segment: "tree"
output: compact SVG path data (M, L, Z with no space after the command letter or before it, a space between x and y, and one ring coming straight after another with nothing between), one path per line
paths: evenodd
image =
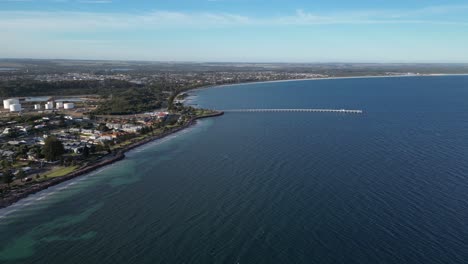
M64 147L60 140L59 141L56 137L50 136L45 140L45 144L42 150L42 153L48 161L55 161L59 157L65 152Z
M61 127L66 127L66 125L64 115L60 115L59 118L59 122L58 126Z
M27 154L29 150L29 149L27 145L21 145L18 150L19 153L21 157L26 158L27 158Z
M96 146L95 145L91 145L89 150L91 154L92 153L94 153L98 150L96 150Z
M10 129L8 132L7 136L10 138L15 138L19 136L19 133L17 129Z
M34 158L39 159L44 158L43 154L41 152L41 147L39 146L33 146L31 150L31 154L32 152L34 156Z
M2 159L1 163L0 164L1 165L3 169L7 169L11 167L11 162L5 159Z
M69 156L67 157L66 158L64 162L64 165L67 166L71 166L72 164L73 158Z
M86 147L88 146L86 144L83 149L82 156L86 158L89 157L90 153L90 148Z
M19 169L19 170L16 176L17 176L17 178L21 179L22 182L26 176L27 176L24 170L23 169Z
M3 183L7 184L8 186L9 188L10 186L10 185L13 181L13 175L10 170L4 170L3 173Z
M97 128L99 131L106 132L110 130L106 125L105 123L100 123Z

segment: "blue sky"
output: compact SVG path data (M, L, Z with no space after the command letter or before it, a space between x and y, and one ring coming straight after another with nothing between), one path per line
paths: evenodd
M336 0L181 0L0 0L0 58L54 58L177 61L294 62L468 62L468 1L400 0L366 0L362 1Z

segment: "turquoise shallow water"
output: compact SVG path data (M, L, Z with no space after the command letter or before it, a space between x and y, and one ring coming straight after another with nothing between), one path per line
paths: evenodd
M168 139L150 144L129 153L128 158L94 173L44 191L0 212L0 263L463 263L468 257L468 180L468 77L450 77L357 79L254 84L201 90L194 93L191 102L205 107L221 109L256 108L344 108L365 110L363 115L328 113L228 113L222 117L206 120L187 130Z

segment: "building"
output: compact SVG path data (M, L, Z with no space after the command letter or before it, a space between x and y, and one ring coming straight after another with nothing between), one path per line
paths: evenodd
M122 130L128 133L135 133L141 130L142 128L142 126L138 126L129 124L125 124L123 125L121 130Z
M169 114L169 112L155 112L151 113L153 115L151 116L155 116L159 119L163 119L166 118Z

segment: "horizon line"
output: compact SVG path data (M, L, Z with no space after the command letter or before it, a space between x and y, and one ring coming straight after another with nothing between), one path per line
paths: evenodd
M244 64L467 64L468 66L468 61L464 62L453 62L419 61L406 62L398 61L389 61L385 62L379 61L318 61L315 62L311 61L307 62L295 61L240 61L208 60L204 61L200 60L155 60L133 59L100 59L92 58L94 59L82 58L78 59L68 58L41 58L19 57L0 57L0 60L34 60L51 61L55 60L62 61L99 61L122 62L130 62L163 63L215 63Z

